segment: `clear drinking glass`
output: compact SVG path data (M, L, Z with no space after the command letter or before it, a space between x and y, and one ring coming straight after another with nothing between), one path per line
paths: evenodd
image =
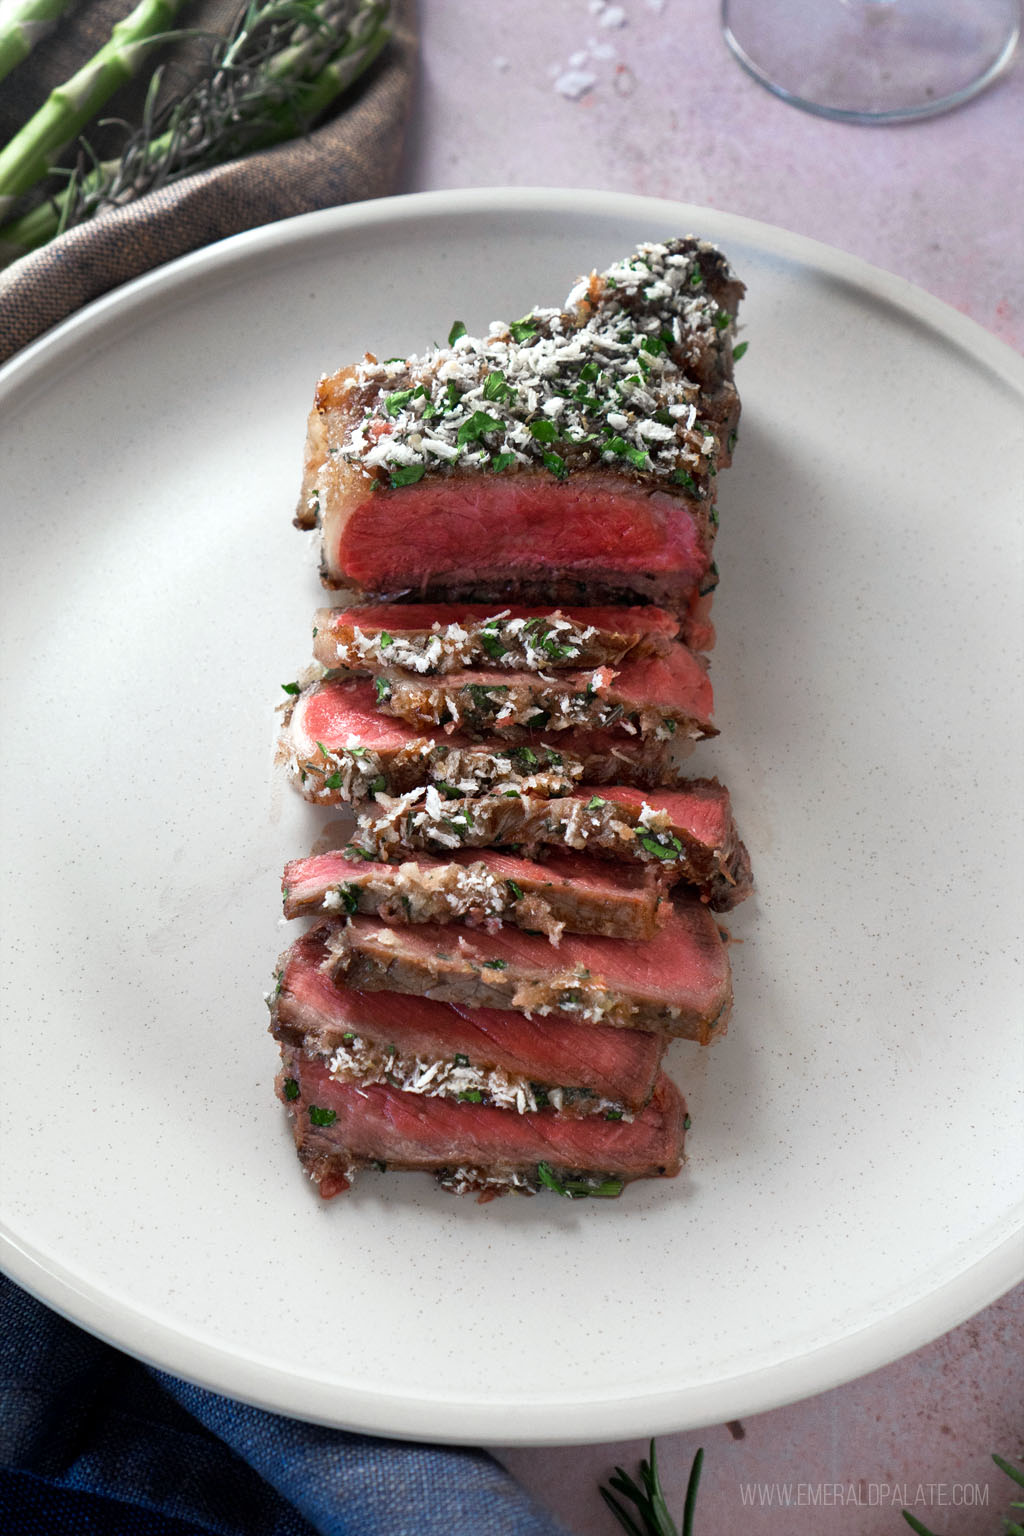
M790 103L821 115L854 122L895 122L935 115L966 101L990 83L1011 61L1021 33L1021 0L722 0L722 22L725 39L740 63L761 83Z

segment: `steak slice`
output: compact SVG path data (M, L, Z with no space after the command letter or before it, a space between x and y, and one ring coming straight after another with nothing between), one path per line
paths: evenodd
M452 1095L480 1092L484 1101L509 1105L523 1111L550 1103L565 1113L607 1112L612 1105L629 1114L649 1100L666 1044L665 1037L639 1031L575 1023L556 1015L534 1020L516 1011L448 1005L423 997L384 992L361 992L333 981L323 967L329 956L326 944L328 930L322 928L304 935L280 958L271 1005L271 1031L277 1039L330 1063L335 1074L364 1081L376 1075L398 1080L405 1090Z
M401 593L451 600L522 593L564 602L563 585L585 582L592 603L630 593L684 614L695 595L714 586L711 554L715 531L714 474L728 462L740 406L732 382L733 318L743 290L718 251L690 237L640 247L630 257L576 285L563 310L540 309L511 326L495 326L484 340L462 334L417 358L379 363L372 356L319 383L310 419L297 524L320 528L323 583L375 594Z
M600 1116L570 1117L548 1108L518 1114L488 1105L410 1094L388 1085L343 1083L331 1078L325 1064L286 1044L276 1090L290 1115L299 1159L325 1199L347 1190L357 1169L375 1164L394 1170L430 1171L455 1193L475 1192L487 1199L512 1188L530 1194L545 1186L570 1197L618 1195L624 1183L641 1178L674 1176L681 1168L685 1133L686 1107L676 1087L662 1073L650 1103L631 1120L610 1120Z
M480 665L492 669L546 671L614 665L625 659L664 654L679 628L678 621L658 607L590 608L511 607L496 610L493 605L409 604L318 610L314 621L314 658L327 669L378 670L397 667L422 675L445 674Z
M374 685L364 680L316 682L293 699L282 736L281 754L294 785L305 798L321 805L358 804L379 795L396 797L432 784L450 798L470 797L495 789L513 789L539 797L566 794L583 779L595 784L613 781L654 786L679 782L682 762L693 745L692 741L637 739L607 731L522 732L522 740L471 741L466 735L437 728L417 728L379 713Z
M471 795L499 786L518 786L538 796L565 792L584 775L585 761L568 759L561 750L535 739L532 744L476 743L461 735L416 728L379 712L373 683L359 680L316 683L302 691L291 707L282 738L282 751L291 778L304 797L319 804L355 804L378 795L401 795L420 786L437 785L445 795Z
M503 922L545 935L557 945L563 931L645 940L655 935L665 887L651 870L601 863L576 853L556 854L543 863L492 850L456 853L447 861L424 854L397 864L368 861L354 849L321 853L288 863L282 881L284 914L287 918L365 913L395 924L463 922L471 926L494 926Z
M409 849L481 848L504 845L531 852L546 845L567 846L607 859L623 860L660 869L665 880L695 886L703 899L716 910L729 910L751 893L752 883L749 855L736 830L728 792L717 780L693 779L678 790L643 791L626 786L586 786L565 797L540 798L528 792L485 795L476 799L444 799L420 789L394 800L385 798L358 820L357 845L393 860Z
M475 929L469 937L437 924L393 929L377 919L358 916L332 928L326 941L332 957L332 974L358 989L395 991L473 1007L511 1008L543 1016L557 1012L582 1022L653 1031L708 1042L725 1029L732 996L728 956L718 925L706 906L698 901L678 902L671 908L655 937L643 945L615 938L563 937L556 956L545 938L505 928L494 934Z
M522 741L538 730L549 732L602 730L643 740L696 740L718 734L710 719L713 711L712 688L706 669L695 655L678 643L665 655L625 662L618 671L607 666L592 670L548 674L526 671L515 673L486 669L455 672L442 678L424 679L413 674L390 672L375 679L380 710L416 726L456 728L474 737L486 734Z

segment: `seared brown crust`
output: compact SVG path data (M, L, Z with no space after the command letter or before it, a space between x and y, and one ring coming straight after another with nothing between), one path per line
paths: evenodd
M730 972L720 930L706 907L695 903L678 905L659 936L646 947L643 976L621 979L622 952L594 950L594 946L622 944L615 940L564 940L553 966L550 946L519 934L515 948L480 934L454 940L446 930L394 929L361 916L333 929L327 941L332 958L331 975L359 990L406 993L469 1007L513 1008L528 1014L562 1013L578 1021L653 1032L708 1043L725 1029L732 1003ZM671 967L671 976L653 970L659 959ZM575 959L584 944L590 965Z
M750 894L752 883L749 855L730 817L723 839L709 846L668 815L644 813L642 808L593 795L544 799L529 795L488 795L470 800L445 800L432 816L425 797L415 793L392 802L380 796L374 809L361 815L356 842L379 857L393 860L405 851L513 846L532 858L539 845L568 846L608 860L636 862L657 869L664 879L692 885L715 911L729 911ZM712 780L690 780L687 787L697 791L722 787Z
M650 870L649 878L598 884L560 874L558 867L515 860L514 877L506 878L487 861L371 863L334 852L293 862L285 869L283 910L286 918L362 914L380 917L390 923L464 923L471 927L507 923L529 932L541 932L557 944L563 931L643 941L654 937L665 890L656 870Z

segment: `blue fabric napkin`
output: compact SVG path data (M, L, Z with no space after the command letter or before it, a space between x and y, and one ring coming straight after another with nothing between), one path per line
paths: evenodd
M73 1326L0 1275L0 1533L4 1536L230 1536L524 1536L569 1536L564 1528L541 1510L485 1451L391 1441L305 1424L235 1402L140 1364Z

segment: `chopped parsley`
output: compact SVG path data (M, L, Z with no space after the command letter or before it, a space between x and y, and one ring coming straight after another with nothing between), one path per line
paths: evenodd
M467 334L467 330L465 324L460 320L456 320L451 327L448 336L448 347L454 346L458 339Z
M520 900L524 898L524 893L521 887L514 879L508 879L505 884L514 900Z
M654 856L664 861L673 861L683 853L683 845L677 838L664 834L660 834L666 841L660 841L654 834L639 832L637 836L637 840L642 848Z
M509 468L516 464L517 461L515 453L507 452L495 456L492 460L490 466L493 472L497 473Z
M387 702L391 697L391 683L387 678L381 677L374 677L374 684L376 700L379 703Z
M476 443L485 432L500 431L504 429L504 423L499 419L482 411L476 411L459 426L455 441L460 446Z
M480 1089L471 1089L459 1092L458 1097L460 1101L475 1103L481 1103L483 1100L483 1095Z
M509 325L509 333L517 343L522 344L529 340L537 334L537 324L532 316L527 316Z
M283 1088L285 1100L294 1101L299 1097L300 1091L298 1082L295 1078L289 1077L284 1080Z
M547 418L542 418L529 423L529 430L532 436L537 440L543 443L552 443L558 439L558 431L553 421Z
M500 959L493 959L484 961L484 968L489 968L499 970L503 970L507 969L507 961Z
M470 1063L469 1058L467 1055L460 1053L456 1053L453 1059L455 1065L461 1067L469 1067Z
M324 1127L333 1124L338 1117L334 1110L310 1104L308 1112L310 1121L314 1125Z
M746 352L749 344L747 341L743 341L733 348L732 355L734 361L741 359Z
M415 464L401 467L389 468L391 488L399 488L417 483L424 475L426 471L426 464Z
M299 683L293 681L281 685L282 689L288 694L293 696L298 695L301 691Z
M487 373L485 377L483 390L484 398L490 401L506 401L514 398L514 392L507 382L504 373L500 370L494 370Z
M544 465L559 479L567 478L569 471L564 459L557 453L550 451L542 455Z
M592 811L607 805L607 801L597 795L593 795L587 805L585 810Z

